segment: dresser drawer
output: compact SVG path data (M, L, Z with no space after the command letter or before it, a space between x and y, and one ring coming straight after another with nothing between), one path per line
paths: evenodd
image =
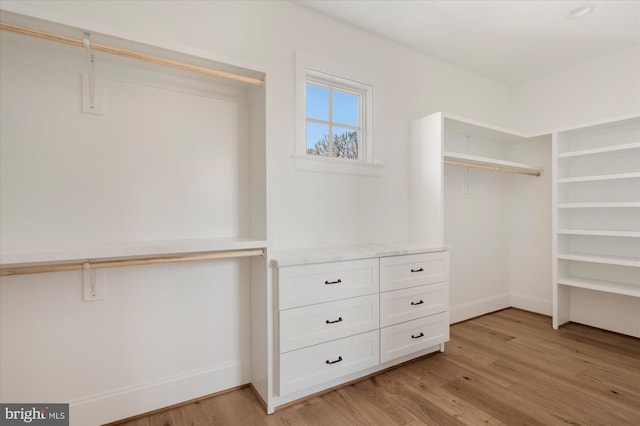
M384 328L380 330L380 362L382 363L440 344L449 340L449 318L448 311L438 314Z
M373 330L379 328L379 298L377 294L285 310L280 312L280 352L282 353L301 348Z
M285 395L374 366L379 364L379 334L378 329L370 332L286 353L280 355L280 374L279 395Z
M432 253L384 257L380 258L380 291L385 291L401 289L426 284L448 281L448 252L436 252Z
M412 320L425 316L447 311L448 309L449 289L447 281L439 283L424 285L405 289L386 292L380 294L380 327L386 327L395 324Z
M286 309L347 298L377 293L379 289L379 264L377 259L371 259L285 267L279 268L278 272L279 310Z

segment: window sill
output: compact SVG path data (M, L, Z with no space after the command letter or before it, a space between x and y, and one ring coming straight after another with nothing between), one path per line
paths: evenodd
M297 170L315 172L352 175L376 177L381 177L383 173L384 164L368 162L356 160L349 160L316 156L294 154L292 157L294 159L295 169Z

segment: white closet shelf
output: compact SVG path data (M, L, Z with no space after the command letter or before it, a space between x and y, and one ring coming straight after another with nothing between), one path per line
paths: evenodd
M628 173L612 174L604 175L600 175L584 176L576 177L558 178L558 183L588 182L595 181L616 180L623 179L640 178L640 172L632 172Z
M557 154L557 158L566 158L597 154L612 152L627 151L625 150L640 149L640 142L634 142L625 144L602 147L575 151L570 151Z
M584 262L605 264L623 266L640 267L640 261L637 257L609 256L596 255L573 253L560 253L557 257L562 260L567 260Z
M493 158L466 154L451 152L444 152L443 155L445 163L450 162L449 164L465 166L463 165L470 165L481 166L494 169L498 171L510 171L529 174L540 175L544 168L537 167L527 164L502 160Z
M626 334L637 335L633 315L618 311L618 306L624 306L623 297L640 297L640 253L637 247L640 230L636 217L640 217L640 198L637 194L637 185L640 181L640 171L636 161L640 151L640 115L636 114L608 119L554 132L552 142L552 199L553 219L552 224L553 244L553 326L556 330L561 325L571 321L585 321L589 325ZM619 295L607 302L605 306L596 302L604 293ZM576 288L593 290L599 293L587 294L571 290Z
M558 234L574 235L597 236L624 237L640 238L640 231L628 231L606 230L599 230L577 229L559 229Z
M640 202L591 202L589 203L562 203L558 204L558 209L579 208L640 208Z
M606 292L610 293L640 297L640 285L627 284L616 282L591 279L580 277L566 276L568 277L559 277L557 281L558 284L568 286Z
M96 261L124 260L140 258L190 255L200 253L221 252L241 250L264 249L267 245L265 240L246 238L208 238L204 239L193 239L102 243L46 246L47 247L13 248L3 248L0 252L0 267L17 267L21 266Z

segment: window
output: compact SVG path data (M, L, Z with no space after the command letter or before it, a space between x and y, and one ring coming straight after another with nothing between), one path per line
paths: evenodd
M375 155L373 132L373 85L351 78L355 75L362 79L357 70L350 68L346 72L337 64L296 52L296 148L294 158L297 169L325 172L380 176L381 165Z
M306 153L310 155L319 155L328 157L350 159L354 160L361 159L364 150L359 149L363 142L361 124L363 122L362 105L363 96L359 93L340 86L329 84L313 79L308 79L306 85Z

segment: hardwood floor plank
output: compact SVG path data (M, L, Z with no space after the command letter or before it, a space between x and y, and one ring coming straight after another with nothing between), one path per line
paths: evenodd
M426 356L376 376L294 404L268 415L251 389L246 387L189 404L119 423L128 426L182 426L237 425L296 426L407 425L412 426L435 425L575 425L640 426L640 339L571 323L558 330L552 330L550 317L511 308L453 325L451 329L451 341L447 343L445 352Z
M412 392L417 393L418 398L429 400L435 405L462 424L472 426L481 424L488 425L500 425L504 424L473 405L468 403L445 390L440 386L434 386L430 384L428 380L424 380L421 376L416 374L408 369L398 368L387 373L388 375L399 378L397 379L406 385L404 392Z
M610 398L594 398L593 394L578 387L569 385L561 386L544 383L523 381L510 389L516 393L526 393L530 401L546 409L548 413L569 424L592 425L637 425L640 419L637 414L625 407L629 407L629 401L624 405L612 404Z
M133 420L130 421L125 424L128 426L150 426L149 419L150 415L145 417Z
M387 405L393 406L398 413L406 413L414 419L416 419L416 424L427 425L461 425L462 423L450 415L437 404L425 397L417 386L411 386L411 383L400 380L391 374L386 373L372 379L375 386L372 390L374 394L363 394L362 397L370 399L373 395L377 401L384 399L389 401ZM401 422L395 421L387 424L405 424ZM401 417L396 414L399 420Z
M204 406L201 408L208 412L209 416L203 420L211 422L205 424L218 425L227 425L234 424L238 419L242 419L244 425L260 425L275 426L283 424L279 418L269 416L265 417L264 409L259 402L253 391L248 386L236 392L227 393L203 402Z
M444 389L478 408L504 423L510 425L519 425L540 426L554 424L550 419L545 418L543 410L523 397L512 393L507 388L500 386L478 374L471 374L461 379L457 379L443 386Z
M452 355L447 347L446 353L438 353L427 356L414 361L410 364L412 368L406 369L401 367L388 373L399 374L414 377L418 382L420 386L429 387L439 387L459 377L470 370L451 362ZM483 359L481 364L493 362L495 359L492 358L488 360ZM460 362L464 363L465 359Z
M353 404L357 404L366 412L370 414L370 418L366 424L371 424L375 422L383 422L383 424L423 424L419 416L415 416L413 412L404 408L398 399L408 396L403 393L404 387L401 383L386 374L382 374L354 384L345 389L340 389L339 393L350 399ZM330 398L332 395L326 395Z
M496 369L508 368L521 376L522 380L510 387L511 391L517 394L527 395L528 399L542 406L546 407L549 412L560 418L579 424L591 424L595 422L605 425L608 421L614 424L624 424L625 419L629 420L630 416L625 409L638 401L621 395L614 395L626 400L620 404L608 395L602 393L604 389L602 385L598 388L595 383L582 380L570 374L559 376L555 374L548 374L525 363L513 364L511 360L500 360L495 363Z
M617 394L626 393L632 395L637 399L634 399L640 403L640 378L637 378L638 374L628 374L624 371L620 370L615 371L611 371L607 369L599 368L597 366L577 375L577 377L588 383L598 383L605 387L612 393Z
M576 342L583 343L592 348L601 348L609 352L617 353L625 355L637 360L640 359L640 349L635 338L618 334L602 332L604 330L586 330L582 327L576 327L570 324L559 331L566 340L570 339Z

